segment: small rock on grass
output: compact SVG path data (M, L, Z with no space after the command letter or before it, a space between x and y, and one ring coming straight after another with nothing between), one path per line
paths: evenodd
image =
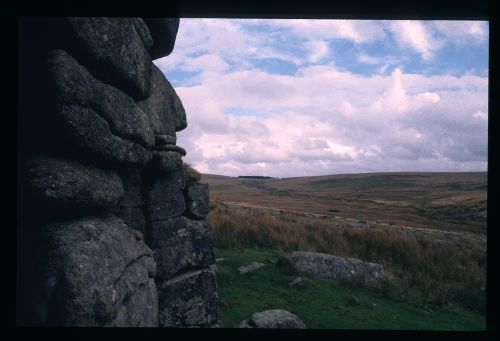
M261 267L265 265L265 264L258 262L252 262L251 264L244 266L239 267L238 269L240 272L240 274L242 274L250 272L260 268Z

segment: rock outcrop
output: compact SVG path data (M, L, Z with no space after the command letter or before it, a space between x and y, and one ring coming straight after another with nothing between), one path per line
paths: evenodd
M271 309L261 312L255 313L249 318L239 323L238 328L252 328L295 329L305 329L306 327L303 321L297 316L285 310L279 309Z
M172 53L180 19L102 18L22 18L19 22L19 176L17 311L17 325L54 326L196 327L217 326L217 299L211 226L206 217L208 213L208 186L193 181L185 172L182 159L187 152L177 145L176 132L187 127L186 115L181 101L170 83L152 61Z
M315 252L297 251L291 253L290 258L300 271L322 277L347 281L366 286L377 288L381 288L384 283L385 277L383 266L379 264L367 262L352 258L339 257L333 255Z

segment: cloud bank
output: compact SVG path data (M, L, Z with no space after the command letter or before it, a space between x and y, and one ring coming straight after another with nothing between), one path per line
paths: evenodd
M487 169L488 79L484 71L487 60L474 55L467 60L455 63L448 71L434 70L436 64L445 63L462 49L487 49L488 26L483 22L355 21L337 20L276 20L182 19L173 55L154 61L172 82L184 104L188 119L188 128L178 134L178 144L189 150L185 160L202 172L226 175L261 175L284 177L347 173L393 171L482 171Z

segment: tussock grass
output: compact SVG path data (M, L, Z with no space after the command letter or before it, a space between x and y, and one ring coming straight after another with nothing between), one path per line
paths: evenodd
M384 292L388 295L406 299L413 299L441 306L454 302L458 302L469 308L485 313L486 296L485 292L486 280L486 251L479 249L476 245L465 240L452 242L439 242L390 230L347 228L333 221L288 215L272 215L264 210L252 209L235 209L219 204L213 206L209 218L214 228L214 239L216 247L245 249L258 247L272 249L281 253L299 250L322 252L383 264L388 274L389 282ZM282 255L283 266L287 268L286 259Z
M183 171L187 177L187 180L194 183L199 182L201 178L201 174L194 168L189 164L185 162L183 162L182 167Z

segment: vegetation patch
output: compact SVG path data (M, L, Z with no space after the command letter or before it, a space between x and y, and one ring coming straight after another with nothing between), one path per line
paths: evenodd
M486 252L474 243L465 239L449 240L434 239L393 230L388 225L386 229L352 228L344 226L335 221L316 218L309 216L293 216L282 214L275 215L260 209L233 209L220 204L214 206L209 218L214 228L215 245L220 248L237 248L242 251L252 248L264 248L278 252L279 259L278 267L282 273L293 273L283 253L300 250L322 252L339 256L356 258L365 261L382 264L389 278L388 284L384 290L386 296L398 300L423 305L433 305L443 308L458 304L484 315L486 302Z
M232 328L256 312L276 308L288 310L301 318L308 328L347 329L420 330L485 330L485 318L479 314L455 304L444 307L432 305L419 305L387 297L383 292L354 287L331 280L317 278L302 274L303 286L290 288L289 284L297 276L281 266L282 254L269 249L255 248L242 249L234 248L215 248L216 257L225 259L217 263L217 274L220 324L224 328ZM267 265L244 275L239 274L238 268L254 261L261 262Z

